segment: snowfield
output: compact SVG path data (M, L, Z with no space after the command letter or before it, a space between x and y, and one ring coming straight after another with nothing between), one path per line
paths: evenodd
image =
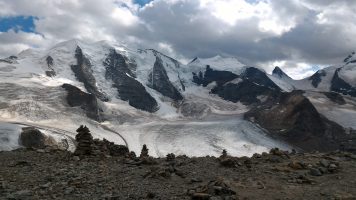
M249 156L277 147L284 149L291 149L287 144L268 138L262 129L250 122L243 120L243 114L250 109L240 103L228 102L208 92L215 85L212 83L205 88L197 86L192 82L192 72L197 73L205 70L206 65L211 65L214 69L230 71L240 75L246 67L235 58L224 58L220 56L206 59L198 58L187 65L177 62L170 58L153 50L133 50L121 45L111 45L103 41L91 44L76 40L71 40L59 44L46 51L27 50L19 54L15 63L0 62L0 122L19 122L47 127L46 134L53 135L48 127L52 127L54 132L62 129L64 134L71 137L75 136L75 130L81 125L87 125L95 138L105 138L118 144L128 143L129 148L139 154L143 144L147 144L152 156L162 157L169 153L191 156L220 155L224 148L233 156ZM138 81L142 84L150 95L156 99L160 109L155 113L150 113L135 109L126 102L117 98L118 92L105 77L105 68L103 62L113 46L120 53L136 64L137 68L134 72ZM74 55L77 45L81 48L85 56L90 60L97 85L109 98L110 102L101 102L102 108L106 115L106 121L101 123L96 122L86 117L84 111L77 107L73 108L69 107L66 101L66 91L60 87L63 83L67 83L86 91L84 85L77 80L70 66L77 64ZM178 106L170 99L147 86L148 82L148 77L152 70L157 55L161 58L169 80L182 94L185 98ZM329 102L325 104L319 101L328 101L311 95L312 101L323 114L345 126L356 128L355 122L356 110L351 100L345 106L336 106ZM0 123L0 150L10 150L19 147L17 139L20 132L20 126ZM269 75L270 79L280 86L283 91L290 91L296 88L303 89L312 89L308 81L283 80ZM53 68L57 75L53 77L47 77L45 71L50 70L46 62L47 56L51 56L54 61ZM333 76L329 72L321 84L321 88L328 88L327 81ZM352 73L347 73L348 78L353 79ZM182 87L181 81L186 86L185 91ZM61 139L56 133L55 138Z

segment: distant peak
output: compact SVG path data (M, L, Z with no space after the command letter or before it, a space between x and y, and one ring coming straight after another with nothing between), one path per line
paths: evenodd
M355 51L352 52L342 61L347 64L351 63L355 63L356 61L356 59L354 59Z
M196 57L190 62L189 63L189 64L194 62L198 61L198 59L200 58Z
M285 73L284 72L280 67L276 66L272 72L272 75L276 76L280 78L286 77L289 78L291 78Z

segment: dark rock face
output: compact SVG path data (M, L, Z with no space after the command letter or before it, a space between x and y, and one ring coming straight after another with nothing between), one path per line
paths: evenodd
M54 66L54 61L52 57L51 56L47 56L46 60L48 67L52 69L53 64Z
M276 66L272 72L272 76L273 75L280 78L286 77L290 78L287 74L283 72L283 70L277 66Z
M50 77L52 77L56 76L56 73L54 69L53 70L54 61L52 57L51 56L47 56L46 58L46 62L49 69L50 69L49 71L45 71L46 75Z
M63 84L62 87L63 88L67 91L67 103L72 107L76 107L80 106L81 109L83 109L88 117L97 121L101 121L102 120L101 113L101 109L98 104L97 98L92 94L86 93L82 91L78 88L72 85L68 84Z
M278 96L281 91L279 87L272 81L268 77L265 73L256 68L250 67L245 70L245 72L240 75L240 80L236 83L230 82L219 84L214 88L213 88L211 92L218 95L224 99L229 101L236 102L240 101L247 105L255 103L259 103L262 101L257 97L262 96L269 98Z
M159 92L165 96L169 97L174 100L178 101L183 99L183 97L170 81L161 59L159 56L156 56L156 60L154 64L153 70L154 71L150 73L149 78L149 84L148 86Z
M193 82L199 85L203 85L205 87L209 84L215 81L219 85L221 85L225 83L233 80L239 77L238 76L238 75L228 71L223 71L213 70L208 64L206 67L206 72L205 70L204 77L202 72L199 72L198 75L195 73L193 73Z
M109 100L106 96L106 95L99 91L99 90L96 86L96 81L94 75L93 77L93 72L91 68L91 64L88 58L85 57L81 49L78 45L75 52L75 56L77 60L77 65L72 65L71 68L75 75L78 80L78 81L82 82L89 93L93 94L99 99L106 102Z
M106 68L106 79L110 79L114 82L114 86L118 91L120 100L129 101L129 105L142 110L150 112L154 112L158 110L158 105L155 99L148 93L143 85L134 78L134 75L127 64L124 57L120 54L118 54L113 48L103 63Z
M2 59L0 59L0 62L4 62L10 64L18 63L17 62L18 57L16 56L9 56L9 57Z
M341 105L347 104L346 103L343 97L339 93L333 92L324 92L323 94L332 101Z
M310 81L311 79L311 85L312 83L313 87L317 88L321 81L322 81L322 77L326 76L326 72L324 70L320 70L318 71L309 78Z
M344 130L341 126L327 119L321 115L307 98L303 96L301 91L294 91L290 93L281 93L277 104L269 104L262 105L251 110L244 115L246 119L257 122L261 126L269 131L273 137L279 138L303 150L310 151L316 150L323 151L330 151L338 149L344 142L348 140Z
M331 84L330 90L332 91L346 95L349 95L353 97L356 97L356 88L354 87L353 87L341 78L340 78L338 73L342 69L340 68L336 70L332 79Z
M224 99L235 103L239 101L247 105L255 103L261 103L261 101L262 100L258 99L258 96L264 95L262 96L270 97L278 95L280 91L278 90L274 90L264 86L262 86L248 80L242 80L242 81L236 84L232 83L229 83L213 88L211 92L215 94L217 94Z
M265 87L276 90L280 90L280 88L267 76L265 72L262 71L257 68L253 67L248 67L242 75L241 73L241 78L246 79L247 79L252 82Z
M356 60L351 60L352 58L355 54L355 52L353 52L347 56L344 60L343 62L347 64L356 62Z
M19 138L19 144L25 147L29 148L33 148L42 149L55 143L52 138L50 138L37 129L33 127L25 127L27 128L23 128Z

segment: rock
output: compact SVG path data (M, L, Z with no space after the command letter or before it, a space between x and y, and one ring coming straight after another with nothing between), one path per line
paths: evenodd
M166 161L170 161L168 162L173 161L175 160L175 154L171 153L169 154L167 154L166 159Z
M76 161L80 161L80 157L78 156L73 156L73 160Z
M321 173L323 174L327 174L329 172L327 168L324 167L320 167L318 168Z
M189 181L192 183L198 183L202 182L202 180L198 178L193 178Z
M324 159L323 159L319 162L321 166L326 168L329 167L330 163L330 162Z
M220 164L225 167L236 167L236 165L235 161L231 158L225 158L220 160Z
M319 169L313 168L311 168L309 172L312 176L322 176L322 174Z
M338 149L341 143L345 140L346 134L343 127L329 120L318 112L318 111L308 98L303 95L303 91L298 91L296 90L289 93L282 93L277 97L275 101L268 101L257 107L253 108L244 115L245 119L249 119L253 118L260 126L268 130L268 133L285 141L294 146L306 151L312 151L316 150L323 151L332 151Z
M46 153L47 152L43 149L37 149L36 152L42 153Z
M335 172L338 168L338 166L337 165L332 163L332 164L329 165L328 170L331 172Z
M73 193L75 189L73 187L69 187L65 189L64 194L69 195Z
M18 191L7 196L7 199L16 200L28 200L32 199L32 192L29 190L20 190L22 191Z
M295 161L293 161L289 163L288 166L293 169L298 170L300 170L305 169L305 165L302 164L302 163Z
M166 96L176 101L182 100L184 98L183 97L176 87L170 82L169 78L165 69L163 65L163 63L162 59L158 56L156 56L156 60L153 67L152 71L149 75L148 78L149 83L148 86Z
M195 200L209 200L210 199L210 195L206 193L195 193L192 195L192 199Z
M102 101L106 102L109 100L107 96L102 92L98 89L96 80L93 74L92 65L87 57L83 54L82 50L78 45L75 51L75 57L77 60L77 64L75 65L71 65L71 68L75 75L78 80L84 84L84 86L88 92L88 93L92 94L96 97Z
M156 100L148 93L146 89L140 82L135 79L135 74L131 71L134 71L137 65L128 61L122 54L117 53L115 49L111 49L108 56L102 64L106 67L105 78L112 81L114 83L113 87L117 88L119 98L124 101L128 101L129 105L138 109L150 112L156 112L158 109L158 105Z
M41 133L38 129L31 127L27 127L29 128L23 128L23 130L21 133L19 141L20 145L22 145L28 148L44 148L45 146L44 142L45 140L45 135Z
M148 192L146 196L146 198L151 199L155 198L156 194L152 192Z
M79 107L83 110L85 111L86 116L97 121L102 121L102 109L99 105L99 103L95 95L93 94L84 92L80 89L72 85L68 84L63 84L62 87L63 88L67 91L67 95L66 99L69 106L74 107Z
M237 193L231 189L222 179L219 179L215 181L211 181L207 184L194 189L195 193L193 193L192 198L193 199L197 199L214 197L228 198L231 197Z

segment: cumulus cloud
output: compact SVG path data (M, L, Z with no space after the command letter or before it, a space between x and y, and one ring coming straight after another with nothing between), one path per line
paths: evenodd
M217 54L236 57L247 65L258 65L270 72L277 63L295 78L302 78L325 66L339 62L350 52L356 48L356 40L354 34L356 30L356 16L353 12L356 8L356 2L347 0L289 0L164 0L143 1L139 4L132 0L63 0L38 0L34 1L20 0L0 0L0 17L23 16L35 16L35 31L28 33L11 30L0 33L0 41L3 45L0 49L0 55L12 54L17 51L30 47L46 48L58 42L74 38L93 41L103 40L124 43L142 48L155 48L181 60L186 61L195 57L209 57Z

